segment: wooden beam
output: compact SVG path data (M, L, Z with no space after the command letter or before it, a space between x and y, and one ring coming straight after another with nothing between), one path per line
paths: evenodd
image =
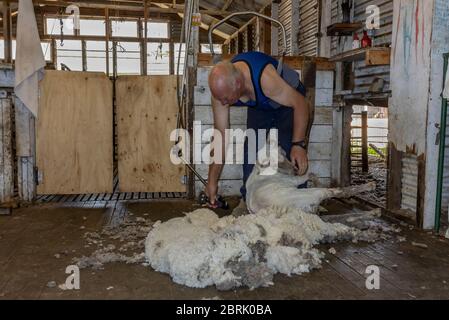
M11 63L12 61L12 27L11 10L9 1L3 1L3 25L4 47L4 62L7 63Z
M223 5L221 9L222 11L226 11L232 3L234 1L232 0L226 0L225 4Z
M106 75L109 76L110 74L110 67L111 67L109 63L109 43L111 32L111 26L109 18L109 9L107 8L104 9L105 13L105 36L106 34L105 41L106 63Z
M330 58L331 61L338 62L351 62L359 60L365 60L366 65L372 66L373 65L390 65L390 55L391 49L386 47L374 47L372 48L363 48L347 51L340 54L334 56Z
M229 37L229 35L217 29L216 29L211 33L215 34L220 37L227 40ZM210 26L202 22L200 26L201 28L205 30L209 30ZM160 6L158 7L165 8L169 6L163 4L159 4L155 3L155 5ZM184 14L182 13L178 13L178 15L182 18L184 18ZM200 9L200 13L203 14L203 13ZM205 14L207 14L206 12Z
M235 37L240 33L245 30L248 26L249 25L254 23L257 17L255 15L254 17L250 19L247 23L240 27L240 29L238 30L229 37L224 43L225 44L229 44L230 39ZM272 1L270 1L259 10L259 13L263 13L263 12L271 2Z
M319 71L335 70L335 63L331 62L326 58L319 57L295 56L284 56L284 62L292 68L296 70L300 70L304 69L304 64L307 62L313 62L316 66L316 70ZM212 55L207 53L200 53L198 57L198 66L209 66L213 65ZM234 55L234 53L230 54L223 54L222 57L223 60L230 60ZM274 56L276 58L280 57Z
M107 9L125 11L134 11L143 12L144 8L142 4L132 5L115 4L112 2L88 2L66 1L59 1L37 0L33 0L33 4L36 6L62 7L64 8L70 5L75 5L81 8L88 8ZM165 13L176 14L180 13L184 13L184 8L177 6L172 8L165 4L161 3L153 3L152 4L158 6L150 8L152 12ZM202 14L215 15L222 15L226 16L232 13L230 12L219 10L200 10L199 12ZM18 0L11 0L11 2L18 2Z

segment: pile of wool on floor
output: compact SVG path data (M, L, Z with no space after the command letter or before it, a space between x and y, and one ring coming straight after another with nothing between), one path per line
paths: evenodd
M277 170L271 171L270 162L272 158L257 162L246 184L247 192L247 208L252 214L237 216L232 215L220 218L212 211L204 208L188 213L183 217L175 218L162 223L159 221L154 224L145 242L145 257L153 269L170 274L174 282L191 287L203 287L214 285L222 291L242 286L253 288L272 284L274 274L281 273L289 275L307 272L320 267L324 254L315 247L318 243L328 243L345 240L358 241L372 241L385 238L386 234L397 231L376 218L381 212L368 212L342 217L329 217L326 223L316 214L321 202L327 199L350 197L360 192L374 190L375 184L371 183L361 186L341 188L318 188L298 189L297 186L308 180L308 175L295 177L293 167L286 159L284 151L279 147Z
M313 247L318 244L345 240L358 241L376 241L384 229L375 224L375 229L371 229L372 223L365 224L364 230L339 223L324 222L318 215L307 213L297 208L270 207L257 213L238 217L230 216L220 218L211 210L204 208L188 213L183 217L174 218L162 223L159 221L155 223L146 240L145 247L145 256L151 267L158 271L170 274L174 282L191 287L203 287L214 285L220 290L227 290L242 286L253 288L271 285L274 274L281 273L289 275L307 272L320 267L324 253ZM349 217L346 222L356 221L360 224L360 220ZM367 221L375 218L368 214Z

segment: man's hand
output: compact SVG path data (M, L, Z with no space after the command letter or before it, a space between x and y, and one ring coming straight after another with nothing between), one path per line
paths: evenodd
M210 182L208 182L205 192L209 199L209 204L213 206L214 204L215 206L215 202L218 190L218 185Z
M308 166L308 159L306 150L299 146L292 146L290 155L291 161L296 168L297 170L296 174L301 176L303 175L307 172Z

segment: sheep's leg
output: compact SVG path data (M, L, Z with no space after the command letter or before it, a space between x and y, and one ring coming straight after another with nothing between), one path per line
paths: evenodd
M337 198L348 198L361 193L375 190L376 186L376 182L368 182L370 183L362 184L363 185L352 186L341 188L330 189L332 192L332 197Z

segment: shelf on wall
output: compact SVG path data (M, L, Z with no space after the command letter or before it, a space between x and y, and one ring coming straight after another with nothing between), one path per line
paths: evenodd
M358 30L362 28L363 26L364 25L360 22L356 23L335 23L327 27L327 36L348 36L352 35L353 32Z
M336 92L335 95L340 96L345 101L347 105L364 105L368 104L379 107L388 107L389 101L390 96L391 98L391 91L389 90L384 92L374 93L366 92L354 93L351 91L344 91Z
M368 66L383 65L390 65L390 58L391 48L385 47L371 47L369 48L362 48L344 52L340 54L334 56L329 59L329 61L336 62L350 62L360 60L365 60L365 64Z

